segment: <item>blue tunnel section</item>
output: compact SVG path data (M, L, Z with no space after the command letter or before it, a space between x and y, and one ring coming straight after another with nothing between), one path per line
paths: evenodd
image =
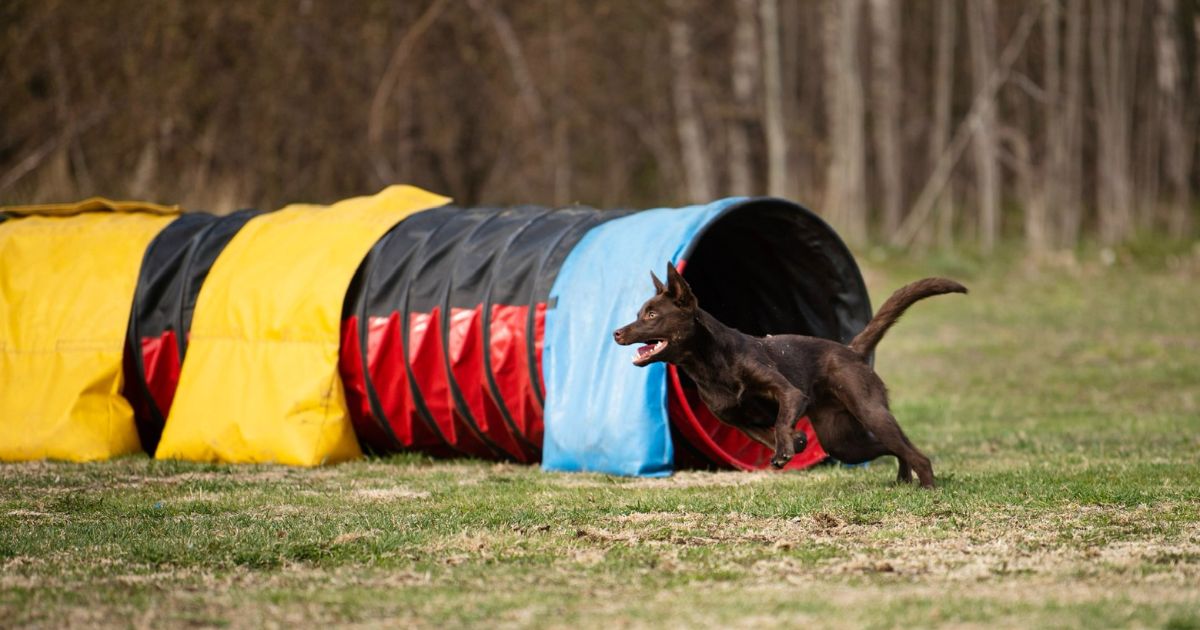
M664 273L667 260L680 266L703 307L726 324L753 335L797 333L847 342L872 316L865 286L852 255L830 227L806 209L783 200L734 198L686 208L646 210L593 227L567 257L549 295L554 307L546 317L544 372L550 397L546 401L543 466L549 470L603 472L624 475L659 476L671 473L683 458L694 464L749 469L766 467L769 456L765 448L719 422L704 408L684 374L661 363L638 369L630 363L631 349L614 344L610 332L634 319L641 304L653 294L648 272ZM801 468L825 459L819 446L809 449L789 466Z

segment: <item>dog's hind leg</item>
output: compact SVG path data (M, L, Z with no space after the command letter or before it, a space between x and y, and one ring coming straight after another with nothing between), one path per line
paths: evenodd
M902 459L899 459L899 466L897 478L897 483L912 483L912 470L910 465Z
M916 473L922 487L934 487L934 481L932 467L929 459L911 444L886 406L876 403L860 404L852 411L862 424L894 455L899 459L898 481L903 482L910 481L912 472Z
M922 487L934 487L934 478L930 460L914 446L904 433L888 408L884 386L872 372L867 375L860 373L846 382L842 388L835 388L839 399L867 430L892 454L899 460L898 482L911 480L911 473L915 472Z
M932 468L930 460L911 444L886 406L874 401L857 405L852 411L861 423L894 455L899 459L898 481L906 481L911 479L911 473L915 472L922 487L934 487L934 481Z
M856 418L840 403L826 404L809 411L809 417L820 442L825 451L840 462L848 464L857 464L873 460L881 456L892 454L888 449L870 434Z

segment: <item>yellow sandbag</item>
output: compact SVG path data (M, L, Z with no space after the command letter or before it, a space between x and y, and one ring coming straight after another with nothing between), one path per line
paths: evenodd
M353 274L374 243L406 215L446 204L449 199L413 187L393 185L375 196L349 199L328 207L297 205L250 219L221 253L202 286L193 319L188 350L173 403L156 454L156 458L233 462L270 462L309 466L348 460L361 455L350 420L337 368L342 304Z
M163 206L93 199L75 204L0 209L14 217L0 223L0 460L15 461L49 458L77 461L100 460L141 450L131 407L121 395L124 340L141 262L147 245L173 218Z

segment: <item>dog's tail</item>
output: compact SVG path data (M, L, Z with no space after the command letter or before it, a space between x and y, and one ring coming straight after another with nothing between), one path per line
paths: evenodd
M902 287L887 299L864 329L848 344L851 349L864 356L873 352L876 346L890 328L912 304L922 299L946 293L967 293L968 291L963 285L948 279L935 277L922 279Z

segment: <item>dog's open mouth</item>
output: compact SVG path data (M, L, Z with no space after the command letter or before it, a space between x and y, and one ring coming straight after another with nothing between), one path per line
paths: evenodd
M640 346L637 350L632 362L638 365L642 365L648 362L655 355L663 350L669 343L665 340L652 340L652 343Z

